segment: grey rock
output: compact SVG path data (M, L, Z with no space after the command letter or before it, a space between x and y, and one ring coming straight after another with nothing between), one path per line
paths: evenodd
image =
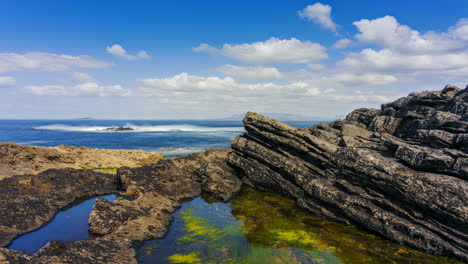
M294 128L272 119L249 111L243 121L247 133L235 139L232 145L234 151L228 157L228 162L245 175L242 180L245 184L258 189L278 193L295 199L297 204L307 210L339 222L359 226L387 238L436 255L445 255L468 261L468 219L467 136L468 124L465 119L468 90L448 85L441 91L414 93L382 106L381 110L371 109L358 109L349 114L346 119L302 129Z

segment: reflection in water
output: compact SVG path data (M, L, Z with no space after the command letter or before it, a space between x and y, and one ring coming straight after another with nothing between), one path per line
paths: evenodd
M294 202L283 197L246 188L231 204L219 203L208 203L198 198L184 204L174 215L174 221L168 234L163 239L146 242L138 251L138 258L141 263L240 263L253 263L257 264L285 263L289 264L300 263L330 264L379 263L458 263L452 260L433 256L412 250L361 231L357 228L335 223L318 216L311 215L294 207Z
M70 208L60 212L53 218L51 222L35 231L28 233L17 238L8 246L9 249L20 250L31 253L35 253L47 243L54 240L67 241L74 241L88 239L89 236L88 231L88 219L94 204L97 198L103 198L109 201L112 201L116 199L116 195L108 195L87 200L76 205Z

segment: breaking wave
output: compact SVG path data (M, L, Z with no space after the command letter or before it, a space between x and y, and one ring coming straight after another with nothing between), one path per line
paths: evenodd
M131 130L125 131L116 131L120 133L123 132L243 132L245 128L241 127L217 127L201 126L184 124L178 125L140 125L126 124L123 126L73 126L61 124L52 124L54 125L49 125L34 127L34 129L41 130L73 131L74 132L116 132L114 131L109 131L109 129L115 129L121 127L127 128L131 128Z

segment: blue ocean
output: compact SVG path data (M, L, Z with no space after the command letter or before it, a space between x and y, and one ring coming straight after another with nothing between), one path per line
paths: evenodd
M208 148L228 148L235 137L245 132L241 121L218 121L210 120L204 121L196 120L166 120L162 121L146 120L87 120L0 120L0 142L12 142L20 144L42 146L55 146L63 144L73 146L84 146L93 148L112 149L133 149L149 151L157 151L168 157L201 152ZM291 121L287 124L297 127L308 127L320 122L312 121ZM134 129L129 131L112 132L105 129L123 127Z

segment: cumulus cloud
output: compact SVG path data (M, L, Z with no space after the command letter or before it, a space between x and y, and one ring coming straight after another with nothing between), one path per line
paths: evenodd
M0 73L24 71L37 72L51 72L66 71L75 68L89 68L87 69L105 68L111 66L111 64L86 55L75 56L62 54L55 54L36 52L31 53L20 54L16 53L0 53Z
M26 86L25 90L33 94L38 95L66 96L127 96L132 95L130 91L122 88L120 85L102 86L96 83L90 82L69 86L59 85L40 85Z
M334 43L332 47L334 49L343 49L349 47L352 42L353 41L347 38L343 38L345 39L341 39Z
M468 46L468 44L462 38L467 36L461 36L468 28L465 20L462 20L447 33L438 34L433 32L422 34L418 31L412 29L408 26L399 24L396 18L388 16L372 20L364 19L353 23L357 28L360 33L355 36L361 42L377 44L383 48L388 48L396 51L412 53L444 52L458 50Z
M183 73L167 78L150 78L140 80L142 86L140 89L143 94L147 96L171 97L206 98L214 99L216 98L228 100L257 100L259 96L266 96L270 97L279 96L307 96L320 94L320 90L304 82L295 82L283 84L278 84L270 82L263 83L241 83L230 77L221 78L219 77L209 77L190 75L186 73Z
M371 72L379 72L393 75L397 74L404 75L424 75L445 76L453 78L457 76L462 77L468 75L468 43L465 32L468 32L468 21L463 19L443 33L428 32L424 34L405 25L401 25L393 16L386 16L372 20L363 19L354 23L359 32L355 37L359 42L378 45L382 49L366 48L359 52L354 52L350 53L342 60L337 64L345 67L348 71Z
M121 58L132 61L144 59L149 59L150 57L145 50L140 50L136 55L132 55L128 54L126 50L120 45L118 44L114 44L114 45L106 47L106 49L107 53L108 53Z
M369 48L363 50L359 53L350 53L347 58L339 62L339 65L346 66L350 68L372 71L379 71L395 73L405 73L418 75L425 74L452 75L468 75L468 53L464 53L428 54L404 54L393 51L389 49L383 49L378 51Z
M468 41L468 18L463 18L458 21L457 24L449 29L448 36L453 38L462 40L467 41Z
M277 68L271 67L256 66L252 67L246 67L231 65L225 65L218 68L219 71L225 74L239 79L250 80L263 80L278 79L282 77L282 75Z
M241 44L224 44L220 50L207 44L201 44L200 46L193 48L193 51L198 52L206 52L214 54L217 54L250 63L303 63L307 63L328 58L326 48L319 44L308 41L302 41L295 38L281 40L273 37L266 41Z
M0 87L8 87L13 86L16 82L16 81L13 77L7 76L0 76Z
M316 3L308 6L302 10L298 11L298 15L302 18L312 21L318 24L319 24L325 28L336 32L337 28L337 26L333 21L331 18L331 14L332 8L331 6L320 3Z

